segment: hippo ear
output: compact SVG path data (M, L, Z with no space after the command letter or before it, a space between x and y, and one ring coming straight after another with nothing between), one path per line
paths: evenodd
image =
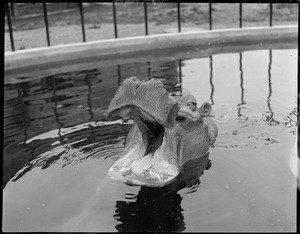
M202 116L206 117L210 115L212 110L212 109L211 105L207 102L204 102L199 109L199 111L201 115Z

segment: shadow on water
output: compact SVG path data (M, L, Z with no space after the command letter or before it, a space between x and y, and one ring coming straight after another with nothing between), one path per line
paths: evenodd
M116 225L116 229L121 232L139 231L148 232L176 232L185 230L185 225L183 211L181 204L182 198L178 191L187 187L189 193L196 192L200 184L200 178L205 169L209 169L211 165L208 152L206 155L188 162L183 165L182 171L174 182L164 187L160 188L141 187L137 195L127 194L125 195L126 201L116 201L116 209L114 218L121 223Z

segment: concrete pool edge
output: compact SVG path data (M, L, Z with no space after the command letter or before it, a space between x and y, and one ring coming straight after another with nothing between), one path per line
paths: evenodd
M129 55L133 57L140 53L154 52L165 49L171 49L190 46L206 46L210 48L216 46L229 44L250 43L254 43L271 40L275 41L281 40L294 39L298 38L298 25L288 25L286 26L262 27L223 29L208 31L197 31L178 33L170 33L115 39L88 42L30 49L13 52L5 52L5 83L11 83L11 77L18 74L35 71L55 70L55 68L62 67L67 63L72 64L82 63L85 61L97 60L102 62L105 57L110 60L119 59L124 55Z

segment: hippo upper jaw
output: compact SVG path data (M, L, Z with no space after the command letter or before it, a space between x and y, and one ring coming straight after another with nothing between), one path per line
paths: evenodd
M107 115L107 120L112 120L119 117L124 118L133 115L138 115L143 116L151 121L156 122L160 124L165 127L170 128L174 127L176 121L176 117L179 109L177 101L171 96L169 94L162 83L162 82L156 79L152 79L146 82L142 82L135 77L132 77L125 80L119 88L116 93L109 105Z

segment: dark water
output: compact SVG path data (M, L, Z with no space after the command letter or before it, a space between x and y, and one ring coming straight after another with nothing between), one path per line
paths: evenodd
M22 83L4 85L4 134L3 199L3 231L188 231L296 231L296 182L297 160L296 150L297 108L297 49L251 51L215 55L205 58L181 59L103 67L77 72L66 72ZM139 187L131 187L107 178L107 170L122 152L125 139L131 125L120 121L106 122L105 115L107 107L117 88L124 79L133 75L146 80L152 77L161 79L169 91L175 94L190 93L196 97L199 105L206 100L213 105L214 118L219 128L219 136L197 179L181 187L176 193L164 188L158 189Z

